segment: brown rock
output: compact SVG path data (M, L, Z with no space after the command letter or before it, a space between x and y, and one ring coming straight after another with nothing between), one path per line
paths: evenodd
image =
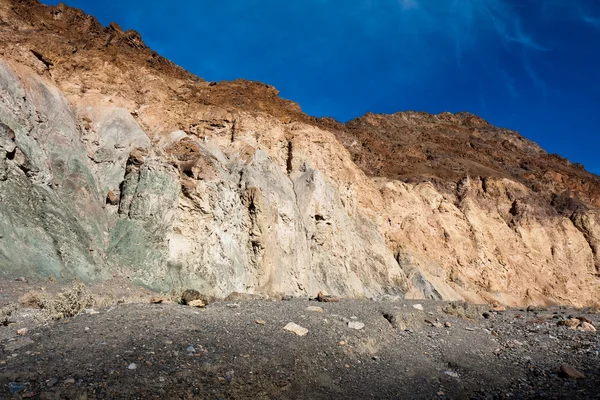
M180 303L183 305L187 305L192 301L201 299L201 295L197 290L191 289L186 289L182 294Z
M159 304L164 302L164 299L159 297L153 297L150 299L150 303L155 304Z
M331 295L325 291L322 291L318 293L317 297L317 301L322 302L339 302L341 298L334 296Z
M265 325L266 322L263 320L258 319L254 321L256 322L254 323L261 325Z
M575 368L567 364L563 364L560 368L560 375L565 378L572 379L581 379L585 378L585 375L581 372Z
M136 166L141 166L145 161L145 153L143 149L139 148L138 148L131 151L128 162L129 163Z
M27 334L28 330L27 328L20 328L22 329L18 329L16 332L18 335L23 336Z
M576 329L580 324L580 320L575 318L570 318L572 319L569 319L561 321L558 322L557 325L562 326L566 326L571 329Z
M120 197L113 191L109 191L107 194L106 201L108 204L113 205L118 205L120 201Z

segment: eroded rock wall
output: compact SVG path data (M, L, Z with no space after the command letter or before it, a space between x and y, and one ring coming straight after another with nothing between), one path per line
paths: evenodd
M104 28L92 17L65 6L47 7L33 1L0 0L0 165L0 274L4 277L27 276L95 280L121 274L157 290L188 286L219 297L234 292L310 295L322 290L353 297L388 295L510 304L555 303L582 305L597 303L600 290L600 213L598 209L599 178L557 156L550 155L515 132L493 127L474 115L444 113L437 115L410 112L391 115L368 115L347 124L306 116L295 103L280 99L274 87L251 81L207 83L157 55L132 31L124 32L113 25Z

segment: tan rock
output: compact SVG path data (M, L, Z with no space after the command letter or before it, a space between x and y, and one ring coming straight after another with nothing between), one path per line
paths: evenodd
M259 325L264 325L267 323L264 320L258 319L254 321L256 322L255 323Z
M298 325L296 323L290 322L283 329L294 333L299 336L306 336L309 331L305 328Z
M189 306L199 308L203 308L207 305L202 300L198 299L199 300L193 300L188 303Z
M595 332L597 331L595 327L590 323L586 322L582 322L580 326L577 329L581 331L588 332Z
M324 311L322 307L314 306L309 306L305 309L308 311L314 312L318 312L320 313L324 312Z
M339 302L340 300L340 298L336 296L333 296L326 292L326 291L322 291L318 293L317 297L317 301L322 302Z
M26 328L20 328L22 329L18 329L16 332L18 335L23 336L27 334L28 333L28 329Z

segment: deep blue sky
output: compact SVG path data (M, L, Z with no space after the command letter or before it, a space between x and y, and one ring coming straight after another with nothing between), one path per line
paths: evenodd
M481 116L496 125L516 130L551 152L584 164L589 171L600 175L599 138L600 98L600 0L183 0L179 1L67 0L69 4L96 16L104 26L114 20L125 29L138 30L147 44L162 55L207 80L230 80L242 77L275 85L284 97L298 102L306 113L317 116L330 116L345 122L366 112L385 113L407 110L419 110L433 113L467 111Z

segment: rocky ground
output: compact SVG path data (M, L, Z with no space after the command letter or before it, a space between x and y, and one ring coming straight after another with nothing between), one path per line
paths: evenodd
M32 290L39 294L41 283L1 282L0 300L3 306L16 308L0 328L0 398L93 398L320 399L463 398L484 399L507 398L558 398L581 399L600 398L600 342L593 326L600 326L600 315L595 309L572 309L563 307L506 309L447 302L403 300L392 297L366 300L345 300L329 303L300 298L274 301L239 297L211 303L203 309L180 305L165 298L161 305L150 302L156 295L118 280L88 289L99 307L89 308L74 317L51 320L43 318L44 310L31 306ZM44 283L46 297L51 298L66 287L53 283ZM101 298L99 293L109 287L114 288L112 294ZM292 322L297 324L296 332L284 329Z

